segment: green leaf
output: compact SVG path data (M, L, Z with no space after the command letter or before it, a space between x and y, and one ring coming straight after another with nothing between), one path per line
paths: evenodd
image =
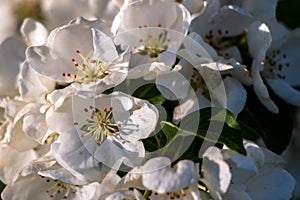
M211 108L209 108L200 110L200 120L198 130L194 131L189 130L189 126L187 126L187 123L196 123L197 117L195 117L195 112L187 116L179 127L171 122L165 121L160 122L162 129L167 139L167 143L171 142L175 136L185 136L192 135L200 138L204 140L225 145L229 148L242 154L246 156L246 151L243 145L243 140L239 125L236 121L231 113L222 109L212 113L210 112Z
M216 114L212 116L211 120L219 121L223 121L230 127L234 129L240 129L239 123L236 120L233 114L229 111L225 109L220 110L217 114ZM225 117L225 122L224 119L224 115Z
M167 100L160 94L158 95L148 99L149 102L153 104L157 104L161 105Z

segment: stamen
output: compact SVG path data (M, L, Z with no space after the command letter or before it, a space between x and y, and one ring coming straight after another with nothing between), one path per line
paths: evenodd
M83 136L89 135L90 137L94 137L96 143L98 144L102 144L107 138L107 137L115 134L119 132L119 127L120 129L121 125L114 122L112 110L114 109L112 107L106 108L103 109L103 114L99 109L92 107L94 106L89 106L90 110L87 108L84 109L85 112L90 112L91 114L91 118L86 120L86 122L80 129L80 130L86 132L79 135Z

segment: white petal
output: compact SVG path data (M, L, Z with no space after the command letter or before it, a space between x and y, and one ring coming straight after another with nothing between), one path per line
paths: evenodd
M25 19L22 25L20 30L23 37L28 46L37 46L42 45L46 42L48 35L48 29L41 23L33 19L29 18Z
M270 87L271 87L275 94L276 94L288 103L299 107L300 105L300 92L297 90L293 88L293 87L283 80L277 79L266 79Z
M279 63L280 64L282 65L282 69L278 70L276 70L278 74L280 74L284 77L283 81L284 80L293 86L299 86L300 84L299 76L300 72L300 68L298 64L300 60L299 61L299 56L297 52L299 52L300 40L300 28L297 28L289 33L279 41L278 42L273 44L272 49L278 49L280 52L280 57L278 56L276 62L278 62L277 67ZM270 51L271 53L271 48Z
M278 0L267 0L263 1L255 0L252 0L248 1L243 1L242 4L242 8L246 9L248 11L256 18L262 21L268 20L268 19L277 17L276 16L276 8Z
M49 129L58 133L64 133L69 132L75 129L74 124L74 123L76 119L73 118L72 109L72 102L70 98L69 97L59 109L54 109L56 108L52 107L47 111L46 116L46 121L49 128Z
M190 87L190 82L180 73L176 71L170 71L172 72L160 73L159 73L156 79L156 84L157 88L161 93L164 97L170 100L176 100L183 99L187 94L191 86Z
M252 199L258 200L273 199L290 199L292 195L292 194L295 184L294 178L286 171L282 169L279 168L275 169L267 169L261 172L260 175L253 178L248 181L247 186L247 190Z
M212 103L204 96L198 91L195 92L197 93L190 93L185 99L180 102L180 105L176 106L174 110L173 117L173 121L176 122L180 121L182 119L189 114L200 109L212 106Z
M226 92L226 97L227 101L226 102L227 104L223 106L233 113L236 116L242 111L245 105L247 97L247 95L246 91L240 82L235 79L228 77L227 76L224 80L224 84Z
M51 91L54 90L55 84L55 82L49 79L45 80L47 78L42 78L43 80L42 82L38 74L29 66L27 62L24 62L21 67L20 88L20 94L25 101L29 101L44 102L46 94Z
M76 132L67 133L61 134L57 142L53 143L51 146L51 151L54 155L58 163L62 166L69 171L80 180L86 183L100 180L101 174L101 169L98 165L98 163L91 153L88 150L85 146L89 144L84 144L76 133Z
M175 191L184 188L188 186L194 181L195 181L195 170L196 170L193 162L189 160L182 160L177 163L175 170L169 167L165 167L160 169L155 168L154 167L152 172L144 173L142 174L142 178L143 184L145 187L160 193L174 192ZM149 163L147 164L146 162L145 166L149 165Z
M117 163L121 161L123 161L126 166L132 167L139 166L141 163L145 153L144 147L142 142L138 141L134 141L130 142L113 138L112 140L108 139L104 141L101 145L97 147L94 153L94 155L97 160L98 161L103 163L107 166L112 167Z
M253 84L254 90L258 98L263 105L272 112L274 113L278 113L279 112L278 108L274 102L271 99L268 92L267 88L264 83L260 74L260 72L257 66L259 62L256 60L253 61L252 70Z
M6 184L10 184L13 180L16 175L17 174L21 171L24 166L25 166L31 161L37 158L37 156L35 152L31 149L27 151L21 152L17 151L14 149L8 146L3 146L5 145L1 144L0 151L0 180L4 183Z
M129 111L130 112L126 111L127 115L130 114L128 118L124 120L124 118L122 115L126 114L125 113L121 113L117 115L115 115L115 120L119 122L121 125L120 129L121 137L129 141L143 139L149 137L150 135L154 130L156 126L156 124L158 120L158 111L156 107L148 102L144 100L137 99L133 99L134 103L132 107Z
M8 96L6 95L12 96L16 94L17 94L18 75L20 70L19 68L19 64L21 64L25 58L24 53L25 49L25 45L21 39L17 36L13 36L15 37L10 37L1 43L0 48L0 96Z
M118 55L116 48L111 38L107 35L101 31L97 29L92 28L93 39L94 53L93 57L96 59L106 62L114 60Z
M247 36L247 41L250 53L251 53L252 57L257 59L261 61L265 59L265 55L268 48L270 47L272 39L271 34L269 29L265 24L258 22L254 22L249 26ZM261 69L263 68L259 67L260 70L263 70Z
M240 199L247 200L252 200L250 196L249 195L246 190L246 186L243 184L231 184L227 192L222 196L226 199L235 200L242 200Z
M138 190L131 191L133 190L128 190L126 191L118 191L114 192L111 194L105 197L105 200L113 200L130 199L142 200L144 199L140 192L136 191Z
M203 161L202 168L205 182L215 197L226 192L229 186L231 179L231 174L229 166L223 159L220 149L219 149L215 147L209 147L206 151L203 156Z
M137 28L140 26L157 27L160 23L162 27L167 28L171 28L176 27L177 23L181 25L181 30L176 30L182 32L183 26L183 19L176 21L179 15L183 16L183 10L179 8L178 4L171 0L167 0L165 1L159 0L154 3L148 0L146 1L136 1L128 5L123 6L116 20L120 20L120 23L113 22L113 26L114 32L119 31L124 31ZM168 10L168 14L165 13L165 10ZM157 13L154 16L153 13ZM139 16L138 18L135 16Z
M9 139L8 138L7 144L11 147L19 151L26 151L35 147L38 146L38 142L34 139L30 137L25 134L22 128L22 120L19 120L18 122L11 126L8 126L7 131L7 135Z

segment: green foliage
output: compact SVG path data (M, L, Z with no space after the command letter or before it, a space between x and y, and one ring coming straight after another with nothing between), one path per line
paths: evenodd
M195 112L190 114L183 119L179 125L173 123L168 121L162 121L160 122L162 130L154 136L150 137L143 141L147 150L154 151L164 147L168 144L172 143L176 144L176 152L180 152L185 151L184 155L181 155L180 159L187 158L193 160L199 160L198 156L200 148L203 143L203 140L208 141L212 145L216 143L223 145L225 145L229 148L246 156L246 152L243 146L242 134L239 125L232 114L228 111L224 109L213 107L215 108L209 108L201 109L200 112ZM190 127L191 124L198 126L196 130L193 130L195 126ZM187 148L186 144L190 144ZM196 117L199 116L200 118Z

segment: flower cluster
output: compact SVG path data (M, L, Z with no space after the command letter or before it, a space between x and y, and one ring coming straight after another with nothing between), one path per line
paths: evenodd
M4 186L1 196L3 200L20 199L72 199L76 200L121 199L209 199L252 200L300 198L299 175L299 114L295 111L300 105L298 51L300 44L300 29L289 30L276 19L277 0L262 1L252 0L231 1L219 0L114 0L108 1L86 0L33 0L19 1L0 1L0 16L8 20L0 29L0 179Z

